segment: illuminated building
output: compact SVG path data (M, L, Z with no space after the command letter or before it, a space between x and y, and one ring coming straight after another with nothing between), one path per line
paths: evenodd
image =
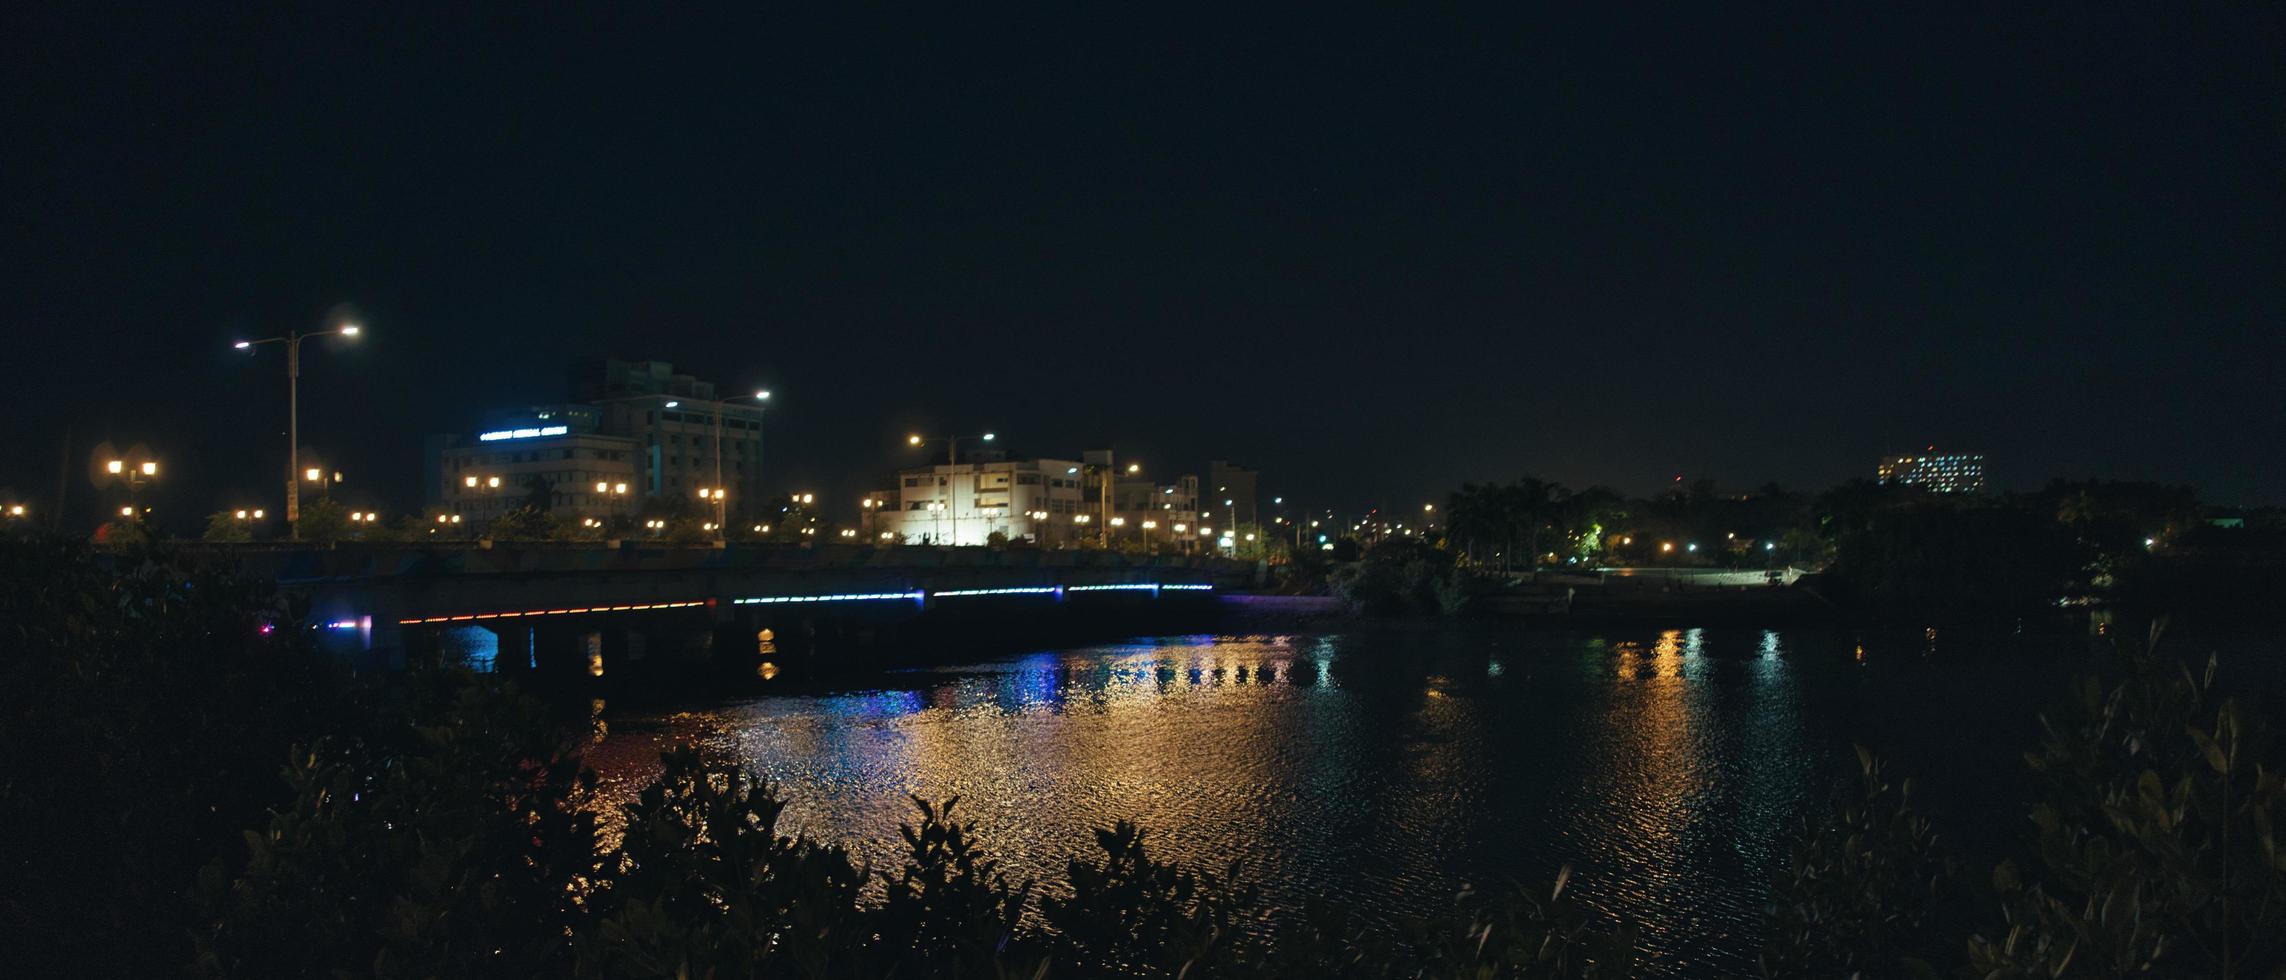
M1196 538L1190 526L1198 523L1194 518L1199 510L1200 482L1196 475L1181 475L1168 485L1148 480L1119 480L1114 484L1113 513L1124 522L1122 537L1139 535L1147 542L1167 543ZM1184 524L1187 533L1178 534L1171 529L1178 523Z
M722 489L725 515L736 519L763 512L763 403L754 397L718 398L715 384L674 372L670 364L601 358L577 362L570 380L576 402L489 413L474 431L439 438L430 501L479 522L496 518L521 505L535 482L548 485L553 512L563 516L600 518L632 515L644 499L657 497L696 502L698 491Z
M1890 456L1882 459L1877 468L1877 478L1880 483L1913 486L1940 493L1973 493L1982 491L1984 483L1984 457L1980 454L1938 454L1932 445L1923 454Z
M1044 544L1069 543L1080 535L1095 536L1094 517L1082 504L1082 475L1077 460L1011 460L994 451L963 453L964 462L900 470L894 490L874 491L861 502L861 537L878 542L885 533L912 544L984 545L995 531L1010 540L1030 540Z
M526 503L535 483L548 485L551 513L577 518L612 516L615 507L630 507L636 483L639 446L636 440L600 431L601 413L592 406L560 405L489 414L473 433L445 438L440 458L438 486L431 501L466 519L480 523L496 519Z

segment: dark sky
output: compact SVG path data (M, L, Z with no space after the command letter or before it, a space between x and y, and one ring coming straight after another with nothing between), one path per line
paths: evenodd
M1814 487L1870 474L1877 454L1928 445L1986 452L2003 487L2092 474L2192 482L2224 502L2286 499L2279 329L2286 321L2286 16L2277 4L2053 4L1954 12L1907 4L1521 14L1514 9L1253 15L1141 5L1084 12L674 15L655 10L475 12L455 6L13 4L0 25L7 219L0 246L8 393L0 488L50 497L67 426L79 496L89 444L147 442L169 462L166 507L185 517L249 496L282 471L284 374L275 348L250 361L227 341L316 323L347 303L369 328L363 343L306 352L305 437L392 510L415 505L423 433L464 427L478 409L561 397L567 359L598 351L669 360L738 389L772 386L771 467L788 487L849 497L902 460L908 429L997 430L1010 450L1064 454L1108 442L1164 474L1219 456L1259 466L1270 492L1342 506L1418 504L1457 482L1524 475L1648 492L1675 474Z

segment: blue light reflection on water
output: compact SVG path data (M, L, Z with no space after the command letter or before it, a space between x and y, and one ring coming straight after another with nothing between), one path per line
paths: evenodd
M2011 762L2026 730L1995 721L2002 700L2024 716L2057 688L2055 676L2032 667L1978 666L1966 678L1926 669L1919 637L1880 671L1859 667L1850 637L1755 630L1674 629L1552 633L1437 631L1309 636L1174 637L886 674L866 689L745 699L666 716L618 719L591 759L621 799L656 771L656 750L678 739L736 758L786 786L798 827L853 844L878 861L893 859L909 795L962 798L960 813L1013 872L1055 886L1065 858L1092 847L1092 828L1125 817L1147 828L1158 854L1220 866L1237 857L1284 908L1324 894L1384 916L1436 909L1464 882L1545 882L1569 862L1583 900L1639 923L1653 974L1751 973L1764 885L1800 811L1845 772L1850 742L1865 741L1927 770L1988 758L1995 773ZM1971 765L1965 796L1985 786Z

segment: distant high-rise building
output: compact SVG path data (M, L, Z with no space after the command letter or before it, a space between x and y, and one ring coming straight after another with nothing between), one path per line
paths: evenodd
M1982 490L1984 483L1984 456L1980 454L1937 453L1932 445L1923 454L1887 456L1882 459L1877 468L1877 478L1880 483L1913 486L1940 493L1974 493Z

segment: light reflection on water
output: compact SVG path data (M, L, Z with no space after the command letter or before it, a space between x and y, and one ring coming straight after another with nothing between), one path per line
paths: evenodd
M668 715L618 717L591 756L610 799L626 800L657 771L657 751L679 740L740 760L786 787L798 829L851 843L877 861L894 860L909 796L962 798L958 812L1012 871L1055 886L1066 858L1092 848L1092 828L1125 817L1146 827L1157 854L1220 867L1237 857L1283 908L1323 894L1384 916L1437 909L1464 883L1513 878L1542 885L1569 862L1582 899L1638 923L1654 974L1751 973L1764 886L1804 802L1822 798L1854 741L1922 751L1907 761L1955 763L1977 745L1999 761L2024 743L2003 737L1972 700L1940 696L1914 635L1896 675L1861 668L1856 637L1686 629L1578 633L1460 630L1306 636L1182 637L1042 653L966 666L890 673L864 688L746 699ZM2055 685L2036 670L2003 668L1977 690L2037 704Z

